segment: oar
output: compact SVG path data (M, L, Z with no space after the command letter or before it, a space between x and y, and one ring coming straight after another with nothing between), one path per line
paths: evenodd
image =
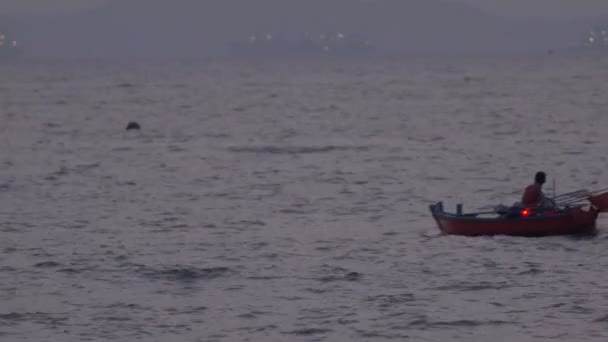
M580 194L569 196L564 196L555 198L554 200L558 202L561 201L566 201L574 199L582 198L586 198L589 197L590 192L586 191L585 193L581 192Z
M564 204L576 202L580 202L587 201L589 198L589 196L584 196L586 197L575 197L562 199L555 201L555 204Z
M573 192L560 195L554 197L554 200L559 200L569 198L573 198L586 197L588 196L590 192L586 190L579 190Z
M583 206L588 204L587 200L577 200L579 201L575 201L556 203L555 206L558 207L566 207L579 206Z
M596 198L605 194L608 190L608 189L603 189L590 192L588 191L582 190L573 193L568 196L559 196L555 199L556 204L565 204L569 203L589 200L592 198Z
M563 194L562 194L555 196L555 198L568 197L581 195L585 193L588 193L588 191L584 190L578 190L576 191L567 193Z
M558 195L553 198L556 207L575 206L583 206L585 201L589 201L601 211L608 212L608 188L599 190L589 191L584 189ZM473 213L478 215L496 213L496 206L485 206L478 209L481 212ZM538 208L527 208L532 211L534 211ZM487 211L492 210L494 211Z
M583 198L573 198L556 202L556 206L563 206L584 205L584 202L588 201L601 212L608 212L608 189L604 189L600 190L594 191L587 196Z
M581 201L587 200L589 198L589 194L591 194L587 191L579 191L581 192L567 196L561 196L553 199L554 203L557 204L563 204Z

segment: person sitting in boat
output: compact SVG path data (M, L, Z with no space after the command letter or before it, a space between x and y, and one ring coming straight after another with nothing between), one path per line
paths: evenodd
M526 188L522 197L521 204L524 208L534 208L549 209L555 207L555 202L551 199L546 197L542 190L542 187L546 180L546 175L543 171L536 172L534 184L530 185Z

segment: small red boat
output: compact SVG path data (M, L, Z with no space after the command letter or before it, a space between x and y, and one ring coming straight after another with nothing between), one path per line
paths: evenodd
M457 213L448 213L443 210L443 203L439 202L430 206L430 210L442 233L449 234L470 236L487 235L541 236L558 235L586 234L595 232L598 215L602 210L592 205L587 209L580 207L567 207L560 209L535 213L528 209L518 209L508 212L472 213L466 214L462 213L462 206L458 205Z
M472 236L483 235L501 235L536 236L583 234L596 232L596 221L600 213L608 211L608 188L598 191L590 192L586 190L580 190L556 196L550 200L550 209L538 207L522 208L516 205L511 207L499 206L492 211L463 214L461 203L457 207L456 213L448 213L444 211L443 202L438 202L429 206L432 215L442 233L448 234Z

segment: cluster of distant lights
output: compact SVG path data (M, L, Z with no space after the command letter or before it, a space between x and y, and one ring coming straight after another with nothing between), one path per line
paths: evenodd
M323 44L332 42L343 41L346 39L346 34L339 32L332 34L320 34L318 37L318 41L323 43ZM269 33L259 35L251 35L248 40L251 45L255 45L259 42L270 42L274 40L274 36ZM329 45L325 45L321 47L323 51L328 52L333 48ZM308 40L312 40L315 38L310 34L305 32L304 37ZM371 42L368 40L366 40L361 42L366 46L370 46Z
M591 31L588 38L587 39L587 43L591 45L602 44L608 45L608 31L604 30L600 30L602 31Z
M254 34L249 37L249 42L251 43L255 43L258 41L271 41L275 38L272 34L268 33L259 36ZM346 38L346 35L342 33L337 33L334 35L330 35L322 34L318 36L321 41L337 39L338 40L342 40ZM310 34L305 34L306 38L310 39L311 38Z
M13 47L17 47L17 40L9 41L6 39L8 37L4 34L0 34L0 47L2 47L8 44L8 45Z

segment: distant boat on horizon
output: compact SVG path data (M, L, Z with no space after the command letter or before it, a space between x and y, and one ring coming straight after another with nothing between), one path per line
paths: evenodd
M6 34L0 31L0 61L12 61L17 59L23 54L23 50L18 44L17 40L13 39Z

